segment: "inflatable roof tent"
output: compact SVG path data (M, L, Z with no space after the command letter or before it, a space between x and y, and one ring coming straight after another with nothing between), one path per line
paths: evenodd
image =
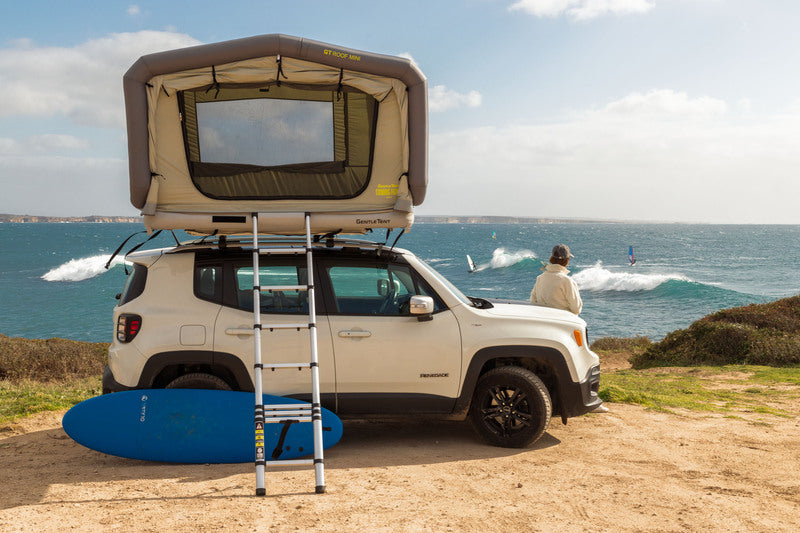
M259 232L278 234L305 233L304 215L311 213L312 233L361 233L374 228L409 228L413 222L413 206L423 203L427 185L427 86L425 76L407 59L358 51L285 35L266 35L146 55L137 60L123 77L127 120L131 203L142 212L147 229L182 229L203 234L228 234L252 232L252 213L259 213Z

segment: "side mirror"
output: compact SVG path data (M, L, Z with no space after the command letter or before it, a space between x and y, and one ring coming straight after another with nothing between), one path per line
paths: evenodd
M433 319L432 315L434 308L434 303L432 297L426 296L415 295L410 298L409 305L409 310L411 314L417 316L418 321L429 321Z

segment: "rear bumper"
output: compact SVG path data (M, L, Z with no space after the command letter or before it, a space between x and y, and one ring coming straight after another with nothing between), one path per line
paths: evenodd
M107 364L103 371L102 382L102 393L105 394L122 391L131 390L132 388L120 384L115 380L112 372L109 366Z

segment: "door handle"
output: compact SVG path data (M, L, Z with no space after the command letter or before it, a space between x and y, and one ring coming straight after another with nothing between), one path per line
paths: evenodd
M340 330L338 333L339 337L346 338L363 338L371 336L371 332L364 330Z
M248 335L253 336L253 328L227 328L225 331L226 334L231 335Z

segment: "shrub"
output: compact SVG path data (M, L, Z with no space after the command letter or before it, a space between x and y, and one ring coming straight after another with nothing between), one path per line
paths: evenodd
M108 343L90 343L57 338L45 339L35 339L13 338L0 334L0 379L16 382L27 380L51 382L101 375L107 360Z
M603 337L598 339L591 344L592 351L627 351L636 352L648 347L651 343L649 338L641 336L637 336L632 338L610 337Z
M634 368L661 366L678 366L748 364L776 366L789 366L800 365L800 295L765 304L755 304L716 312L693 323L689 328L669 333L661 342L655 343L642 352L631 357L631 363Z

